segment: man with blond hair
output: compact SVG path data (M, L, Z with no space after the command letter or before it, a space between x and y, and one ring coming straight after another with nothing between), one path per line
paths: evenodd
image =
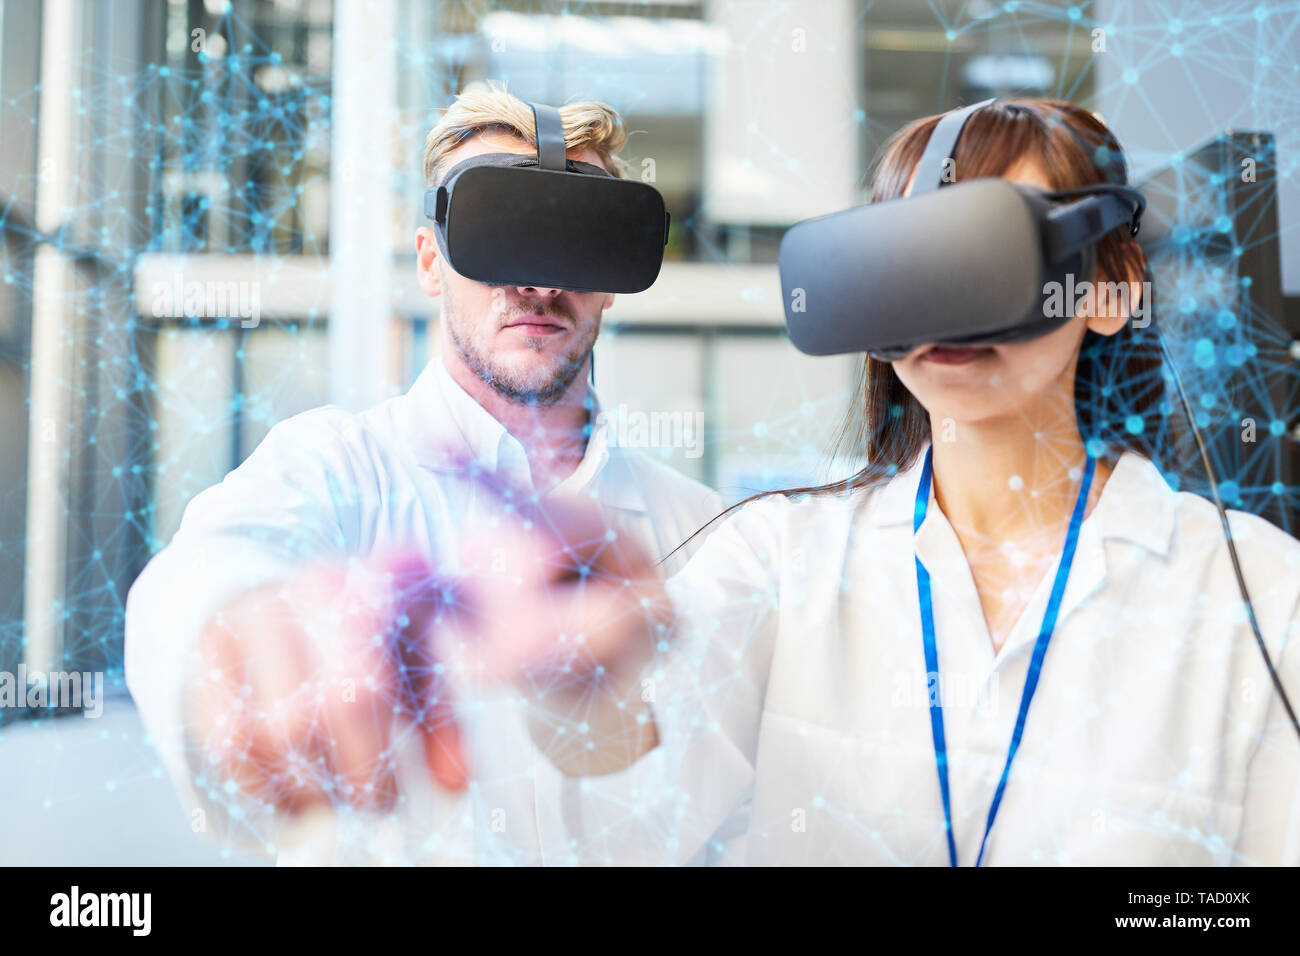
M455 273L427 227L415 235L419 285L440 303L440 350L407 393L356 415L331 405L279 422L243 464L192 501L172 542L153 558L130 591L127 607L126 676L131 692L194 821L277 854L282 862L548 862L538 819L548 810L527 769L528 740L508 708L450 685L430 652L430 635L453 624L453 604L435 583L457 561L484 510L512 494L543 503L575 496L595 502L612 543L622 534L653 556L665 556L718 512L716 495L661 463L608 442L591 384L592 350L612 294L484 284ZM531 107L499 86L485 83L464 90L429 134L423 162L428 186L437 186L450 168L476 154L537 151ZM600 102L560 107L566 157L624 177L624 129L616 112ZM682 549L663 564L671 572L689 555Z

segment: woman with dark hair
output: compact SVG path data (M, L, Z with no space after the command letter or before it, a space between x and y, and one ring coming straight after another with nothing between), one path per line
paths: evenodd
M1096 298L1059 328L1031 341L972 348L925 344L891 364L868 359L857 448L866 467L842 483L758 496L736 507L667 587L675 636L646 642L640 616L610 610L584 618L581 647L566 641L568 671L598 665L601 679L558 682L542 693L550 717L534 721L534 738L575 788L575 804L549 824L604 860L614 843L649 860L822 864L1165 864L1300 863L1300 750L1252 637L1215 507L1203 498L1174 491L1153 459L1176 408L1166 397L1154 331L1130 321L1136 301ZM1120 147L1097 117L1066 102L1021 100L995 103L970 115L952 159L957 180L996 176L1057 191L1125 180ZM1300 542L1252 515L1231 513L1231 523L1263 636L1286 685L1299 686ZM905 195L938 116L908 124L886 145L872 184L873 202ZM1119 229L1099 242L1093 282L1140 285L1146 267L1137 241ZM651 603L648 578L630 592L624 611ZM538 632L541 603L516 602Z

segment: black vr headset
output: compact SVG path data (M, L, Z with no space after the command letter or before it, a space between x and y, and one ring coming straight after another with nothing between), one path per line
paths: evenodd
M991 99L946 114L935 127L917 167L910 196L862 206L796 224L784 235L778 255L788 333L798 350L816 356L866 351L882 361L895 361L922 344L973 345L1026 341L1053 331L1071 318L1046 308L1046 283L1092 280L1096 242L1121 225L1136 236L1146 203L1139 191L1115 182L1056 192L991 177L946 184L943 174L969 115L995 101Z
M535 157L510 153L476 154L452 167L439 185L425 192L425 215L432 220L440 253L458 274L485 284L545 287L581 292L637 293L649 287L659 275L670 219L659 191L643 182L619 179L598 166L566 159L563 128L558 109L532 103L538 151Z

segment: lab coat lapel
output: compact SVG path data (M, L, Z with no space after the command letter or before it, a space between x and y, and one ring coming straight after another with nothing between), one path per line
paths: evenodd
M1152 463L1131 452L1126 452L1117 461L1092 512L1082 524L1074 562L1058 616L1057 629L1061 628L1072 614L1084 606L1103 588L1110 577L1123 571L1124 541L1136 544L1151 555L1162 556L1167 553L1174 526L1175 494ZM1133 560L1146 560L1145 555Z

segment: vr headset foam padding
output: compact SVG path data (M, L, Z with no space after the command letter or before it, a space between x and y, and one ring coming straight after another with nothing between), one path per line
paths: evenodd
M533 103L538 145L537 156L499 152L472 156L453 166L440 185L425 192L425 212L432 220L440 252L458 274L485 284L545 287L581 292L637 293L651 286L659 274L670 220L660 193L647 183L616 178L598 166L565 159L561 121L555 108Z
M922 344L977 345L1030 340L1063 325L1070 317L1047 308L1047 283L1092 280L1096 241L1121 225L1135 233L1145 201L1134 189L1110 183L1056 192L992 177L945 185L940 175L968 116L991 100L946 115L936 127L917 169L911 196L870 204L796 224L781 240L779 263L787 325L792 342L806 354L825 355L865 351L880 359L894 362Z

